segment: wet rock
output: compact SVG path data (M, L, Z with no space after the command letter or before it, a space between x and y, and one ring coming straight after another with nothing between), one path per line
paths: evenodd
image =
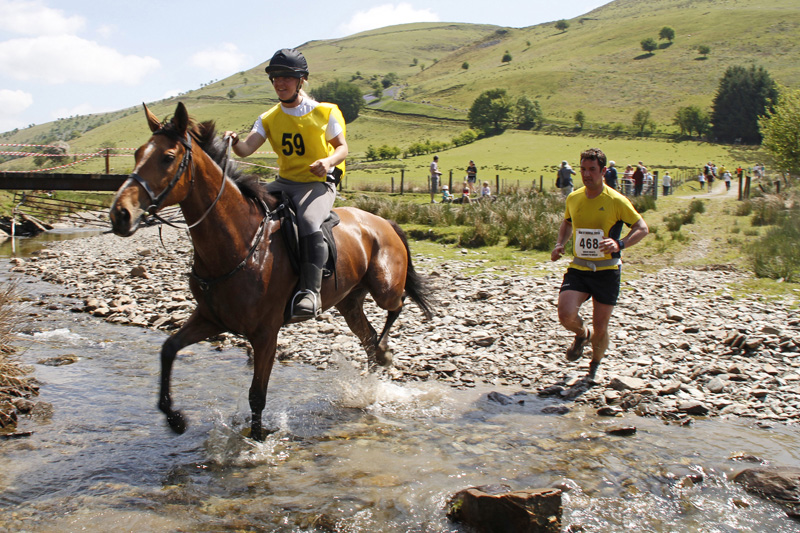
M451 520L462 524L471 531L478 533L512 532L519 533L559 533L561 529L562 508L561 497L561 490L554 488L533 489L508 492L498 492L507 487L487 486L466 489L455 494L447 504L447 516Z
M637 430L636 426L617 426L606 429L606 433L610 435L619 436L630 436L636 434Z
M541 413L546 414L563 415L567 414L571 411L570 408L565 405L550 405L542 408Z
M2 402L0 405L0 428L6 428L15 426L17 422L17 413L16 409L12 403L8 402Z
M745 469L734 476L732 480L742 485L747 492L751 493L781 504L789 515L796 517L800 516L800 468L794 467L764 466Z
M60 366L72 364L78 362L79 357L73 354L64 354L57 356L53 357L44 359L38 361L38 364L49 366Z
M598 416L611 417L621 416L623 412L622 408L609 406L607 407L603 407L597 410L596 413Z
M518 402L513 398L507 395L495 391L488 393L487 398L488 400L503 405L510 405Z

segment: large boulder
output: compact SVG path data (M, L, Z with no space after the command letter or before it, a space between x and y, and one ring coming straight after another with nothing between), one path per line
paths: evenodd
M743 486L746 491L776 502L781 504L790 516L800 519L800 468L792 467L785 467L766 466L745 469L734 476L733 480Z
M560 489L553 488L531 489L508 492L509 487L501 485L468 488L455 494L447 504L447 515L449 519L463 524L476 533L557 533L561 531L562 506Z

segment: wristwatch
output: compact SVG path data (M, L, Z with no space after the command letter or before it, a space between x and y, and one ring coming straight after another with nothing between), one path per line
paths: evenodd
M621 251L625 248L625 243L623 240L619 239L617 241L620 252Z

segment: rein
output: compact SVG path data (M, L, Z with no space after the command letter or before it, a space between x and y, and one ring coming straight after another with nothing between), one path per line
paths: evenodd
M197 281L201 289L206 292L213 286L230 278L246 266L247 263L255 252L264 234L267 220L275 216L275 214L283 208L283 204L270 211L264 202L260 200L260 204L265 214L260 223L259 227L252 240L248 253L239 264L226 274L217 278L209 279L202 278L197 275L193 264L190 276Z

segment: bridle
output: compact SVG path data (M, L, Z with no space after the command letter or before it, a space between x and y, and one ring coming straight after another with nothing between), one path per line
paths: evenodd
M157 214L167 197L178 183L186 170L189 169L190 177L190 187L185 198L180 203L184 201L190 195L194 185L194 178L192 154L192 136L187 132L185 138L179 139L184 148L184 155L173 177L167 186L160 194L156 195L148 183L136 171L130 174L125 186L133 182L141 186L150 198L151 204L145 210L146 214L172 227L180 228ZM222 169L223 173L221 186L215 199L200 218L192 224L185 229L192 229L201 223L211 212L221 197L227 180L227 168L233 139L228 138L226 155ZM166 134L163 128L153 132L153 135Z

